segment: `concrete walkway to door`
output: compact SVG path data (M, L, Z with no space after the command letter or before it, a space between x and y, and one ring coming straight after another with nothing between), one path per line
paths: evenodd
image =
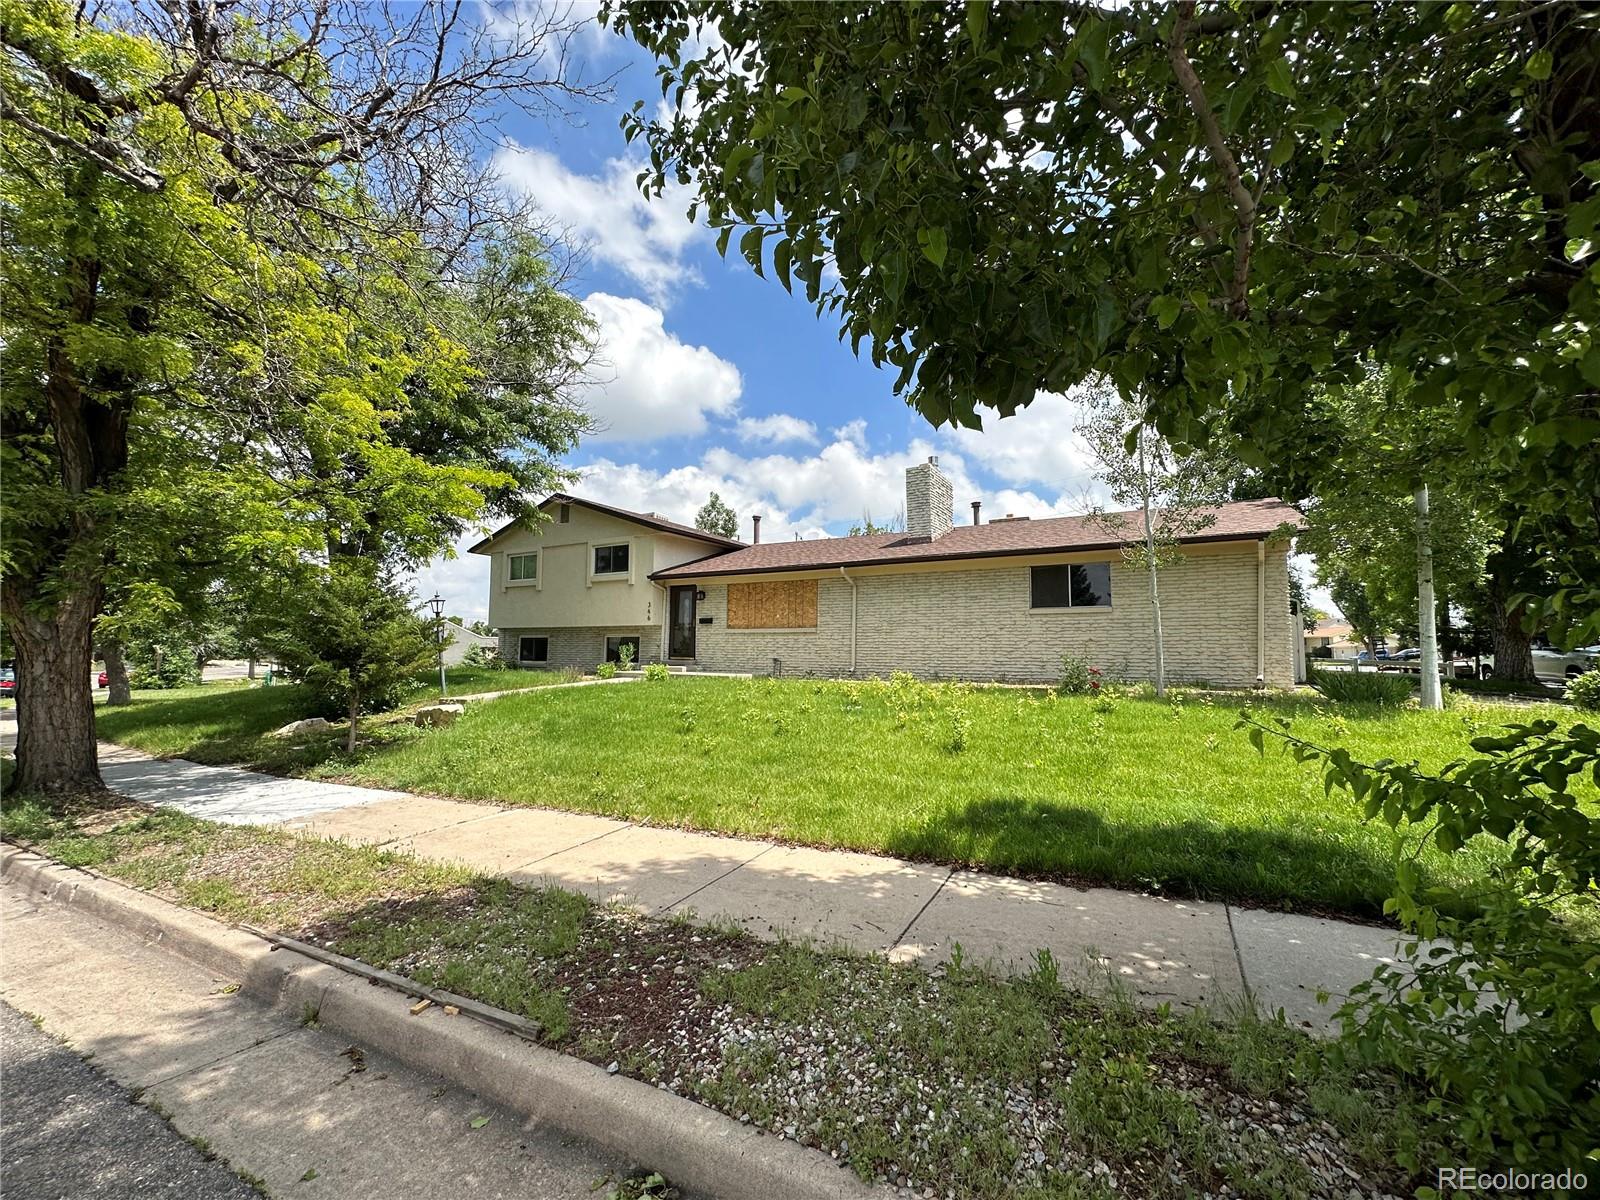
M1080 888L846 851L823 850L641 825L599 816L527 807L506 808L150 758L127 748L101 744L106 784L140 800L228 823L278 825L312 834L462 863L530 885L553 884L654 913L733 921L760 937L796 936L885 954L894 960L931 966L949 957L958 944L966 960L1027 969L1045 947L1068 975L1091 979L1107 971L1147 1003L1220 1006L1248 998L1270 1013L1282 1009L1291 1021L1321 1030L1344 995L1382 962L1398 962L1399 934L1373 926L1099 888Z

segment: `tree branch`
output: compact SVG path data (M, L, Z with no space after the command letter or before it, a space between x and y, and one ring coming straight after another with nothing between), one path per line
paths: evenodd
M164 185L164 177L138 160L128 149L106 138L98 137L83 141L34 120L4 99L0 99L0 116L51 144L68 150L93 163L108 174L145 193L157 193ZM123 159L129 160L129 165L124 165Z
M1185 0L1180 4L1168 46L1168 55L1176 78L1200 124L1207 148L1222 176L1225 189L1234 206L1237 234L1234 246L1233 273L1229 289L1229 307L1234 316L1242 319L1248 315L1248 280L1258 208L1255 199L1244 183L1237 160L1224 139L1215 113L1210 105L1201 82L1186 52L1185 43L1192 28L1195 6L1194 0Z

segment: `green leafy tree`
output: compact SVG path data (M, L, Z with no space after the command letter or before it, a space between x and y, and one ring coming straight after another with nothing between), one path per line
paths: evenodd
M1312 604L1303 572L1299 564L1291 562L1289 570L1289 585L1290 599L1300 617L1303 630L1308 633L1314 630L1324 621L1328 619L1329 614Z
M656 55L670 114L657 120L641 105L623 127L650 144L649 192L689 181L720 245L838 318L841 335L899 373L895 384L931 422L978 427L985 409L1009 416L1044 391L1062 393L1097 373L1144 402L1157 431L1182 446L1231 430L1252 462L1289 478L1277 494L1310 496L1319 456L1336 436L1313 404L1319 382L1362 379L1373 362L1405 370L1418 381L1411 401L1430 410L1462 454L1496 470L1503 495L1561 586L1546 598L1563 637L1600 636L1600 292L1596 286L1600 122L1594 83L1600 64L1594 13L1579 5L1507 6L1490 19L1469 6L1340 4L760 5L617 2L610 19Z
M1401 371L1376 371L1356 382L1319 389L1320 420L1338 432L1316 466L1315 492L1305 505L1308 522L1300 537L1300 549L1314 556L1324 586L1336 578L1359 581L1366 602L1376 609L1385 628L1417 631L1419 624L1419 523L1416 489L1427 486L1430 499L1427 538L1438 609L1449 615L1451 602L1463 603L1483 587L1487 557L1501 531L1493 517L1499 481L1484 465L1451 452L1450 438L1428 406L1419 406L1410 395L1412 383Z
M883 522L875 522L869 512L864 512L860 522L852 525L847 532L847 536L862 536L903 532L905 525L903 511Z
M1166 667L1159 584L1160 572L1183 559L1182 540L1199 535L1215 521L1214 508L1226 498L1226 481L1214 460L1206 455L1180 452L1146 423L1143 405L1124 400L1112 389L1101 386L1085 394L1086 415L1078 430L1096 461L1096 473L1115 503L1134 506L1134 514L1096 509L1091 518L1102 530L1122 543L1125 560L1146 574L1152 625L1152 673L1157 696L1166 696Z
M736 513L723 501L718 493L713 490L705 504L696 515L695 522L696 528L731 539L737 537L738 521Z
M1372 657L1376 659L1379 646L1385 642L1392 627L1383 614L1383 607L1374 601L1365 582L1358 577L1335 572L1328 577L1327 582L1332 599L1358 640L1365 644Z
M259 636L290 676L308 686L322 712L348 719L347 753L356 751L360 715L393 707L416 674L434 662L437 646L433 619L414 612L411 595L385 576L375 563L341 558L330 570L310 572L294 583L279 588L271 613L258 624Z
M98 787L88 667L95 623L120 580L172 579L176 562L198 563L204 579L290 571L307 558L369 553L415 562L448 545L453 533L518 505L518 487L555 470L550 458L583 428L558 390L585 356L585 323L527 239L485 242L520 223L473 164L494 108L507 104L555 110L585 92L545 67L572 27L546 15L492 30L467 26L460 8L342 9L291 1L236 20L224 6L134 3L95 11L0 0L1 212L8 230L0 282L6 524L0 535L0 609L17 646L21 687L17 786L30 790Z
M1317 745L1291 734L1288 721L1265 724L1245 713L1240 722L1259 749L1273 735L1299 760L1321 762L1327 789L1348 791L1370 819L1395 829L1396 894L1385 906L1416 937L1407 950L1415 969L1382 968L1343 1005L1344 1049L1358 1066L1383 1065L1428 1082L1427 1109L1455 1141L1499 1164L1555 1173L1593 1159L1600 1138L1600 970L1600 838L1583 789L1585 778L1600 781L1600 731L1579 723L1562 733L1553 721L1539 720L1473 738L1479 757L1452 761L1435 775L1413 763L1362 762L1343 749ZM1416 858L1425 844L1450 855L1486 841L1501 843L1504 852L1489 859L1488 878L1454 886L1426 876ZM1409 1161L1413 1171L1435 1164Z

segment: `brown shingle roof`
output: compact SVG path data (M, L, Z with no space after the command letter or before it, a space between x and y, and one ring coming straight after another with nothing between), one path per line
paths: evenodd
M562 493L553 493L538 506L541 510L556 502L575 504L648 527L702 541L715 546L731 549L743 547L745 543L672 521L653 513L641 513ZM521 520L515 520L498 529L469 549L469 553L485 553L488 546L505 533L522 526Z
M935 541L898 533L763 543L664 569L650 576L660 580L819 569L1117 548L1123 541L1108 534L1100 521L1086 515L959 526ZM1287 524L1297 529L1304 523L1299 511L1276 498L1229 503L1212 509L1213 522L1198 535L1181 540L1193 543L1266 538ZM1119 513L1136 529L1137 512Z

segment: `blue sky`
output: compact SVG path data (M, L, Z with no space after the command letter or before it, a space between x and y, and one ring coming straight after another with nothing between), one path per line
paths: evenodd
M569 463L583 473L574 493L688 522L714 489L735 508L748 541L751 514L763 515L763 539L841 535L866 512L881 521L902 511L904 468L934 453L953 483L958 521L981 499L985 515L1054 515L1083 511L1094 482L1068 400L1045 396L1014 418L994 421L986 432L935 430L892 393L893 373L856 358L838 338L835 323L773 281L757 278L737 254L721 259L709 228L687 222L688 192L645 203L635 183L643 151L625 144L618 119L640 97L653 111L661 101L652 60L632 43L597 27L573 41L587 76L614 76L614 101L584 107L573 121L544 123L517 116L505 120L496 163L506 183L524 192L588 257L572 288L599 322L599 361L581 399L604 428L582 444ZM486 615L486 560L464 554L432 563L415 581L421 594L443 593L451 611L470 619Z

